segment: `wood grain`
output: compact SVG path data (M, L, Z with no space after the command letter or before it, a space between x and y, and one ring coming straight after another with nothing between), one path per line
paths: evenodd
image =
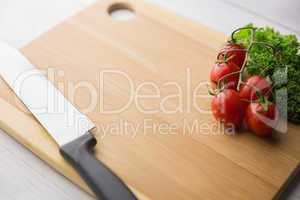
M101 128L95 133L101 141L97 148L97 156L109 166L129 184L151 199L271 199L299 161L299 146L298 127L290 125L288 134L276 136L276 141L263 140L246 133L233 136L222 135L214 130L208 130L205 134L198 132L185 136L183 120L201 120L201 124L214 125L211 115L200 113L193 109L189 112L166 114L161 112L146 114L140 112L133 104L123 113L107 115L96 110L86 113L98 125L107 125L122 118L135 123L142 123L144 119L149 119L158 124L166 123L178 126L172 135L164 135L149 131L145 133L139 132L136 136L107 134L102 138ZM87 81L96 87L98 92L99 72L106 69L121 70L133 79L136 85L149 81L161 85L168 81L175 81L185 89L185 77L188 67L191 72L191 84L194 88L198 82L207 80L210 67L214 62L216 51L225 40L225 36L206 27L198 25L140 1L127 1L136 12L136 18L126 22L113 21L107 13L107 9L114 1L105 1L96 4L58 26L34 41L23 49L24 54L28 56L32 62L42 69L53 67L64 71L64 81L80 82ZM12 109L5 101L0 101L0 107L3 112L13 114L1 117L1 127L60 172L85 189L88 190L81 180L59 155L57 146L38 123L30 115L25 114L20 102L16 103L14 96L2 81L0 87L2 98L19 109ZM117 76L109 76L105 81L105 107L112 109L125 103L130 91L125 80ZM89 99L84 97L85 91L79 91L75 100L69 99L80 108L88 103ZM142 104L147 108L157 107L157 102L148 100ZM174 88L165 87L161 89L164 96L174 92ZM209 98L200 102L203 109L209 107ZM169 108L177 104L176 100L171 100L166 103ZM16 116L21 119L17 127L14 123ZM153 92L153 88L148 88L146 92ZM200 92L206 92L205 86Z

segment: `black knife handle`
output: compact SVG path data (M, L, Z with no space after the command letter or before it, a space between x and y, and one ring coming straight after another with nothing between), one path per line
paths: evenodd
M75 140L61 147L60 151L62 155L74 168L85 181L90 188L94 193L98 199L105 200L135 200L137 199L127 186L123 182L119 177L114 174L111 170L98 160L94 157L93 150L98 141L95 138L91 133L88 133Z

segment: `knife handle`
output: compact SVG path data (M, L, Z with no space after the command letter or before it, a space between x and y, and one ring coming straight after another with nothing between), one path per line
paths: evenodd
M137 199L127 186L123 182L122 180L107 167L102 163L96 159L93 153L93 150L97 142L96 138L92 134L88 132L88 133L69 143L61 147L60 151L62 155L74 168L85 181L90 188L94 193L98 199L105 200L135 200Z

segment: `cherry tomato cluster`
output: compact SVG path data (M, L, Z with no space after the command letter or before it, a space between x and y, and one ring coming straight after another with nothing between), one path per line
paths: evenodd
M247 62L247 51L241 44L229 43L222 49L221 49L217 57L217 61L211 72L210 76L213 98L211 104L212 111L215 118L226 126L232 125L236 128L247 128L257 135L262 136L267 136L272 134L273 130L277 123L278 119L278 112L274 103L272 103L272 85L264 77L256 75L245 78L244 70Z

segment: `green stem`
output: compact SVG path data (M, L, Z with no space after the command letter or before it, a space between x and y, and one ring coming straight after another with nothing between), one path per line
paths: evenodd
M236 41L234 37L236 33L242 30L251 30L251 35L253 36L254 31L255 33L256 28L250 27L241 27L243 28L239 28L232 32L231 37L231 41L235 43L235 41ZM253 42L253 37L252 40Z
M249 45L246 50L237 49L233 49L229 51L226 51L224 56L225 58L227 57L227 53L231 51L244 51L246 52L245 57L245 59L241 68L239 71L234 72L227 74L220 79L217 84L217 90L221 91L225 88L224 85L225 85L224 82L225 79L236 74L239 74L239 79L238 83L237 90L240 91L241 85L246 83L243 82L243 75L247 65L249 58L249 54L254 45L260 45L270 48L268 49L272 49L272 53L275 55L276 54L276 50L274 46L273 47L270 43L264 42L256 42L255 40L255 36L256 28L250 27L244 27L237 29L231 33L231 42L235 43L235 41L236 41L234 37L236 33L242 30L251 30L251 37ZM220 57L216 58L219 59L219 58ZM221 85L222 87L222 88L220 87Z
M246 68L247 63L249 58L249 53L253 45L255 34L255 30L257 29L252 28L251 31L251 39L250 44L247 49L244 62L241 68L240 73L239 80L237 88L238 91L240 91L240 88L243 81L243 75Z

